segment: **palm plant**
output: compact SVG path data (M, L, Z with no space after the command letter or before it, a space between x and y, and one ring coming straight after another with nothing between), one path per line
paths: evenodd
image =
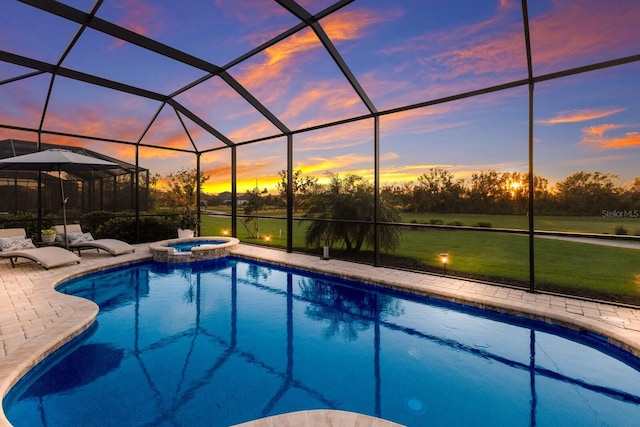
M305 217L315 219L308 228L305 237L305 245L310 246L332 246L341 243L347 251L355 252L361 250L364 246L373 247L375 230L372 223L374 218L374 187L360 176L350 174L341 179L337 174L330 173L330 184L318 188L317 192L309 197ZM401 232L398 226L391 225L379 227L381 249L387 252L395 249L399 246L401 238ZM399 212L393 207L387 204L381 199L379 205L379 222L400 222Z

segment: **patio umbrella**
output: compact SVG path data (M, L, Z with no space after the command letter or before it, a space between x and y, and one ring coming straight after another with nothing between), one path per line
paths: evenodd
M65 199L63 181L61 175L62 171L68 172L79 171L96 171L120 168L121 166L115 163L73 152L68 150L58 149L50 149L24 155L0 159L0 170L20 170L24 171L57 172L59 178L63 213L63 222L65 238L65 247L69 248L66 236L66 207L67 199Z

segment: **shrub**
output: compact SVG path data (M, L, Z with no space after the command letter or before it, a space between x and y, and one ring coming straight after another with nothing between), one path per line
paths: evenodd
M430 224L433 225L442 225L443 223L444 222L440 219L430 219Z
M122 216L122 214L110 211L102 210L97 211L93 211L86 214L82 216L83 231L87 232L91 232L95 238L110 238L113 236L107 235L101 235L99 232L100 227L104 224L110 220L115 217Z
M620 225L616 227L614 233L616 235L627 235L628 233L628 231L622 226Z
M37 222L37 214L29 212L19 212L15 214L5 215L0 216L0 228L25 228L26 236L39 241L40 231Z
M177 237L176 233L178 216L146 216L140 218L140 233L139 242L143 243L168 239ZM136 242L136 230L135 217L116 217L107 221L97 228L97 234L102 235L132 243Z
M454 221L447 224L448 225L458 226L462 226L464 225L461 221L457 220Z
M488 228L491 228L492 226L490 222L486 222L482 221L475 224L476 227Z

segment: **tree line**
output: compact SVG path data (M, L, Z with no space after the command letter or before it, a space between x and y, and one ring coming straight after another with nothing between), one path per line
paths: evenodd
M474 173L469 179L456 179L453 174L444 168L433 167L418 177L416 181L381 186L380 195L385 204L395 207L402 212L425 213L506 214L527 215L529 208L529 174L520 172L502 172L491 170ZM611 173L579 171L551 186L546 178L538 175L533 176L534 204L534 213L544 215L587 216L615 216L640 217L640 177L636 177L630 186L621 185L619 176ZM316 177L303 175L301 169L293 172L294 211L300 210L309 200L323 190ZM277 185L280 203L286 202L287 173L283 170L279 172L281 180ZM330 181L328 189L335 185L336 174L329 173ZM346 175L346 181L357 179L364 181L361 177Z
M483 171L472 174L471 179L457 179L445 168L433 167L413 181L398 185L385 185L381 187L378 201L378 221L388 223L401 223L401 211L420 213L515 214L528 214L529 178L527 173L513 172ZM294 213L302 212L301 220L312 220L306 229L305 242L307 246L330 246L339 245L349 252L355 252L374 245L375 231L369 224L374 220L375 186L363 177L353 174L340 175L333 172L327 173L328 183L322 185L317 177L303 174L301 169L292 172L293 207ZM620 177L610 173L579 171L550 187L547 179L540 176L533 177L536 214L555 215L584 215L640 217L640 177L636 177L632 185L626 187L616 183ZM243 223L250 235L259 236L259 212L268 208L282 208L286 206L288 185L288 172L281 169L276 194L270 194L266 188L247 190L243 198ZM190 210L194 205L197 179L202 183L210 178L202 174L197 178L195 171L182 170L176 174L168 176L169 189L164 196L169 201ZM399 246L402 236L399 226L388 226L377 229L381 251L390 252Z
M529 175L523 172L501 172L494 170L475 172L467 179L455 178L451 172L443 168L433 166L413 181L397 184L385 184L380 187L380 200L386 205L395 207L399 212L426 213L509 214L526 215L529 209ZM579 171L552 185L542 176L534 175L534 213L542 215L640 217L640 177L636 177L630 185L621 184L619 176L608 172L591 172ZM304 175L301 169L292 172L293 208L295 213L309 209L311 199L319 197L327 198L327 193L340 192L345 198L362 197L362 191L374 192L373 184L362 177L350 174L341 177L336 173L328 172L328 184L321 185L318 178L310 175ZM154 191L155 205L195 209L196 171L184 169L163 179L168 183L168 191ZM287 170L278 171L280 179L276 186L277 193L273 194L266 189L251 189L244 194L244 213L248 214L266 208L285 208L287 200ZM215 204L215 196L203 194L201 200ZM211 177L200 173L201 185Z

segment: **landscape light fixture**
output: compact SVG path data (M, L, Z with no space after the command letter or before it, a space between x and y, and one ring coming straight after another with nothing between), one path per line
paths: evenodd
M440 260L443 266L443 270L445 275L446 275L446 268L449 260L449 256L448 253L442 253L438 256L440 256Z
M223 229L222 232L223 236L227 236L229 233L230 232L226 229Z

